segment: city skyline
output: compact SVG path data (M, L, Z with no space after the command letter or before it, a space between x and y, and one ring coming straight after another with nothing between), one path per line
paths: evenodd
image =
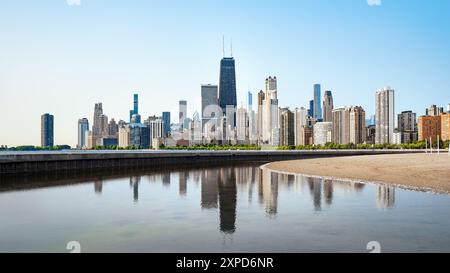
M86 117L91 123L92 105L101 101L110 118L127 120L130 108L130 97L139 90L142 118L168 111L176 118L178 100L187 99L189 116L201 109L200 89L202 84L219 84L219 62L222 57L222 34L228 44L232 36L236 63L237 104L244 102L249 89L255 96L263 87L263 79L270 75L277 75L280 107L307 107L312 97L312 84L320 83L323 90L332 90L335 107L347 105L362 105L368 116L375 114L373 94L379 88L389 85L396 89L395 115L403 111L411 110L419 116L424 114L425 108L433 104L446 108L449 99L445 97L449 84L449 68L445 65L450 59L446 46L449 38L447 25L450 19L444 17L450 6L447 2L438 7L430 5L425 1L399 2L384 1L380 7L371 7L362 0L336 4L327 0L315 5L312 1L275 6L272 1L265 1L258 7L233 1L215 4L197 1L188 6L180 2L175 11L186 22L195 17L194 21L184 26L172 23L167 26L167 33L163 33L150 23L166 23L172 13L167 3L156 3L155 7L161 14L145 22L143 13L137 13L137 21L142 20L143 24L139 24L120 11L121 3L108 4L85 1L80 6L72 7L51 1L21 5L21 1L7 2L0 12L1 29L6 41L0 45L2 57L6 61L0 65L0 98L2 113L0 120L5 126L0 140L0 144L11 146L39 144L39 118L44 112L56 115L54 144L68 144L75 148L77 141L77 120ZM248 14L242 20L250 26L242 30L235 21L227 25L215 21L204 31L183 34L183 29L197 29L211 16L203 12L219 7L235 7L237 15ZM251 23L259 13L273 11L274 18L284 18L279 22L265 22ZM331 29L313 18L319 14L334 19L336 23ZM165 38L154 46L148 44L151 31L156 31L156 37ZM5 114L18 109L24 113L13 120ZM150 8L147 2L129 6L131 10ZM308 46L303 38L313 38L320 46ZM190 64L184 74L176 67L177 63ZM12 19L17 13L30 17L20 22ZM122 39L110 36L113 28L123 35ZM205 18L197 19L195 9L199 7ZM384 17L391 19L394 13L397 18L390 23L382 22ZM372 43L379 38L386 38L390 43ZM99 10L109 11L108 15L97 17ZM96 20L96 29L90 31L89 24ZM125 16L118 24L113 22L117 16ZM213 14L223 18L226 13L217 11ZM294 29L299 38L285 32ZM143 41L142 45L128 45L133 41ZM361 23L360 27L351 26L354 21ZM196 39L189 40L187 34L193 34ZM419 13L425 17L419 20L415 15ZM323 9L323 4L329 5L331 9ZM94 36L105 30L106 35ZM57 19L60 25L51 26ZM186 46L178 41L189 42ZM357 33L362 40L355 39Z

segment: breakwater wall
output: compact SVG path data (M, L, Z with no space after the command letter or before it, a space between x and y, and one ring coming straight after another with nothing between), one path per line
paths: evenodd
M419 150L326 150L306 151L302 150L284 151L272 150L270 151L68 151L46 152L0 152L0 175L9 174L24 174L29 173L85 170L134 168L158 168L184 166L192 165L233 163L259 161L275 161L299 159L325 157L346 156L369 155L410 153L424 152Z

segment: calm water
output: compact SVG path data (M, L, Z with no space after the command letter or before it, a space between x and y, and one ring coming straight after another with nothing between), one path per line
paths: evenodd
M136 173L111 176L98 175L90 178L72 178L63 181L48 177L22 183L0 180L0 252L68 252L65 245L70 241L79 241L83 252L352 252L368 252L365 247L369 241L379 241L383 252L450 252L450 196L425 193L378 185L354 183L280 174L261 170L259 164L248 166L218 167L177 171Z

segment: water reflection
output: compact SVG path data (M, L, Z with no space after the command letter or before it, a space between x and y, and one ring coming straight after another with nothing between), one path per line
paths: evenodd
M247 193L248 202L251 204L255 195L259 204L263 206L266 214L269 218L274 218L278 213L279 193L282 191L303 193L307 191L310 197L313 211L318 212L332 208L336 191L345 194L352 194L362 192L366 184L356 182L325 179L300 175L290 175L271 171L265 168L253 167L229 167L205 169L192 171L185 170L178 172L178 192L180 197L187 197L189 184L200 185L200 208L204 210L218 210L220 222L219 229L222 233L233 234L236 230L236 223L238 192ZM395 207L395 187L383 185L376 185L376 207L380 209L388 209ZM149 174L147 180L151 183L157 183L161 182L164 187L171 187L171 173ZM133 202L139 202L139 186L142 176L131 176L130 181L130 186L133 192ZM102 193L103 181L94 181L95 190L97 194ZM297 198L303 198L299 194Z
M386 185L370 184L272 172L255 164L248 166L223 166L193 169L161 170L133 170L120 173L82 173L71 176L64 174L30 180L0 180L0 217L5 224L0 226L0 250L12 248L18 250L28 249L24 239L31 235L42 238L36 249L47 249L48 245L61 244L67 237L91 243L89 250L159 251L240 252L270 251L293 252L364 251L368 241L375 240L383 242L384 248L396 251L407 250L447 250L450 242L449 198L405 190ZM53 228L56 221L61 228ZM38 223L33 225L23 224L28 222ZM74 202L65 202L69 197ZM439 234L439 241L434 234Z
M395 188L390 186L384 185L377 185L377 197L376 199L377 203L377 207L382 209L386 209L394 207L395 203Z
M97 180L99 181L95 181L94 184L94 189L96 194L101 195L103 187L103 181L101 180Z
M138 202L139 198L139 184L141 180L141 177L139 176L132 176L134 177L130 177L130 187L132 188L133 192L133 198L134 202Z

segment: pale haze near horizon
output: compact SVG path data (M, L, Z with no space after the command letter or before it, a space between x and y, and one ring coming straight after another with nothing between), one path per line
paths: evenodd
M222 34L226 39L226 51L229 56L229 42L233 38L233 54L236 59L238 105L246 103L246 92L251 89L256 106L256 92L264 88L264 79L270 75L278 77L280 106L307 107L312 95L313 83L321 83L323 91L332 89L336 106L361 104L369 115L374 113L374 94L377 89L389 85L396 90L396 112L412 110L421 115L431 103L445 107L450 102L449 87L450 1L386 0L379 6L369 6L365 0L339 1L324 0L320 1L188 1L125 1L83 0L79 6L70 6L63 0L23 1L5 0L0 11L0 31L2 38L0 45L0 145L40 145L40 116L44 113L55 114L55 144L77 145L77 119L85 117L92 123L94 104L102 101L105 114L110 118L128 120L128 113L132 106L132 94L136 92L140 95L140 112L144 120L151 115L161 115L161 111L172 111L172 122L177 122L178 100L188 100L189 116L200 109L200 84L218 84L220 60L222 56Z

